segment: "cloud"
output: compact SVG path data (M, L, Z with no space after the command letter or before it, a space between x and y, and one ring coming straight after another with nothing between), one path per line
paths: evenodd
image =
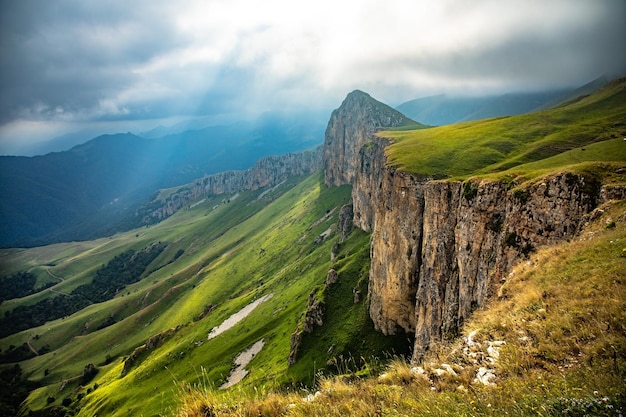
M0 89L0 136L6 133L8 124L23 121L82 123L93 121L148 119L175 116L254 112L287 107L336 107L348 91L358 87L391 104L433 93L490 93L581 84L605 73L626 72L624 51L626 3L620 0L593 1L571 0L501 2L494 0L455 0L433 1L388 0L292 2L284 0L185 0L177 2L153 0L92 2L61 0L53 2L0 0Z

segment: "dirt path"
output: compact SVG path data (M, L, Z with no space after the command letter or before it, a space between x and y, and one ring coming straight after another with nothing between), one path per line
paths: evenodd
M70 294L68 293L56 290L53 288L49 288L46 290L50 290L48 291L52 292L68 296L70 296Z
M238 355L233 361L236 367L230 374L228 380L224 384L220 386L220 389L226 389L241 381L250 371L244 368L249 364L254 357L261 351L264 346L264 342L262 338L249 348Z
M64 282L65 281L62 277L58 276L51 272L49 268L46 269L46 270L49 275L53 278L58 279L60 282Z
M238 312L232 315L218 326L213 328L209 333L206 340L209 340L228 330L249 315L257 306L273 297L273 294L267 294L244 307Z
M26 343L30 350L37 356L39 356L39 355L38 351L31 345L32 334L28 339Z

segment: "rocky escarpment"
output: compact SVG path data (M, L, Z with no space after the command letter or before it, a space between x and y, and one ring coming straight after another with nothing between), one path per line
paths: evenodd
M324 171L326 184L353 184L352 199L354 225L371 234L369 293L369 312L376 328L387 335L403 332L415 334L414 359L418 360L431 345L442 339L455 336L465 320L495 292L513 265L541 246L551 245L577 236L589 215L603 200L624 198L624 187L603 186L595 176L568 172L557 173L523 185L492 180L440 181L403 172L388 164L384 149L392 142L373 134L379 126L403 124L402 116L389 113L372 98L361 92L352 92L333 114L327 128L324 149Z
M355 178L359 151L364 144L369 141L372 134L381 127L394 127L413 124L418 124L390 107L374 99L363 91L355 90L348 95L339 108L332 112L325 134L323 166L324 165L325 185L338 185L352 184Z
M314 289L310 294L308 300L307 308L303 318L296 329L292 334L290 338L290 353L288 359L288 364L291 365L295 364L297 360L301 342L304 333L312 333L316 327L321 327L324 323L325 304L318 298L318 290ZM335 279L331 283L336 282L337 278L336 272L333 269ZM327 280L326 287L330 286L328 277ZM329 271L329 277L333 274Z
M320 169L322 165L322 146L315 150L261 158L252 168L246 170L222 172L201 178L181 188L169 196L165 201L155 200L138 210L137 214L141 216L141 224L149 224L157 222L172 215L177 211L204 197L226 194L233 194L240 191L253 190L275 186L283 182L291 176L308 175Z
M370 277L369 281L370 315L377 329L388 335L403 331L415 334L415 359L419 359L431 344L457 333L464 320L492 294L514 264L538 247L553 244L575 236L586 221L586 217L602 200L604 195L620 194L612 190L605 190L595 177L565 172L548 176L522 188L515 188L509 183L493 181L436 181L399 171L385 163L384 148L389 141L373 137L372 144L361 150L357 178L353 189L354 223L364 230L372 232Z

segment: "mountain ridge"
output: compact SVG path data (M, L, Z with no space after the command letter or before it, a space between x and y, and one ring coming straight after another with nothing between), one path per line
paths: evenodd
M50 397L52 409L74 408L78 415L159 414L175 394L161 390L160 399L152 394L168 379L204 384L206 396L195 390L199 412L233 409L228 398L274 398L294 388L297 393L273 415L312 411L328 396L338 400L342 411L357 410L339 399L332 387L309 400L301 400L301 383L314 384L318 372L346 374L346 383L379 372L366 358L390 352L405 354L411 349L414 370L406 370L405 385L419 377L418 365L434 375L423 380L429 395L437 395L448 368L427 363L438 354L437 347L456 339L475 312L508 287L511 268L553 244L576 238L587 225L611 212L604 228L623 230L623 201L626 196L626 158L622 140L610 136L626 134L621 116L623 83L617 82L604 91L534 117L562 122L555 127L569 126L565 136L534 132L531 139L518 146L502 145L502 134L481 144L497 149L497 158L480 158L443 178L436 169L453 168L455 148L468 148L468 139L442 140L439 135L452 133L438 128L405 130L412 120L399 116L363 92L353 92L332 115L324 145L322 169L306 178L292 177L280 188L270 183L253 190L240 186L260 178L257 174L224 173L215 177L215 189L202 179L196 183L197 193L187 196L184 189L163 190L159 202L178 195L184 206L162 222L97 241L3 252L13 260L12 271L30 270L41 281L56 282L52 287L22 299L9 300L0 305L0 313L87 281L98 267L126 248L142 249L159 240L167 245L140 279L111 299L72 316L4 338L2 343L41 349L48 343L53 351L21 361L26 376L47 384L28 398L28 408L44 409ZM222 394L211 390L226 381L237 355L262 339L265 345L250 364L247 378ZM209 339L210 330L268 293L274 295L224 335ZM490 120L451 127L475 137L473 129L492 134L497 123L517 123L525 133L531 116ZM439 157L422 160L416 171L394 159L399 149L404 156L423 155L424 135ZM481 393L480 369L467 368L451 390L462 384L467 392ZM96 387L79 386L78 377L90 363L97 364ZM603 101L620 108L601 119L603 107L584 107ZM271 172L290 171L278 158L271 159ZM582 121L568 113L575 107L590 117ZM550 145L547 152L536 152L535 143ZM402 127L394 131L380 130L387 123ZM483 372L483 382L500 383ZM618 359L626 358L626 351L615 351ZM232 188L225 175L237 178ZM486 370L498 374L496 364ZM504 359L509 354L504 347L500 353ZM382 382L377 394L386 392ZM349 217L357 228L350 230ZM135 358L126 366L128 354ZM587 130L589 120L596 130ZM572 142L570 132L579 132ZM461 389L453 395L465 397Z
M542 178L536 182L516 171L512 179L502 174L485 178L477 177L464 180L439 180L429 175L427 165L441 162L423 158L414 173L393 159L399 147L402 157L411 156L408 145L417 146L420 157L424 156L423 147L434 148L435 129L412 132L415 137L408 140L406 132L380 132L360 151L352 195L354 207L354 223L365 231L372 231L371 269L369 279L370 315L377 329L388 335L402 331L415 334L414 361L419 362L427 350L446 338L454 337L473 310L481 307L515 264L539 247L552 245L572 238L579 233L592 211L609 200L626 195L626 186L620 185L614 195L598 177L598 172L569 170L535 174ZM580 114L598 118L598 129L578 134L577 141L571 140L565 123L556 129L564 131L563 139L552 139L551 152L558 153L577 147L582 154L586 145L599 142L608 146L621 141L615 138L625 134L623 97L626 78L608 84L592 98L582 100L563 108L543 113L540 117L565 119L569 113L574 125ZM606 156L607 170L623 170L626 159L626 146L615 154ZM476 136L466 123L456 127L464 136L457 140L462 150L465 146L461 140L474 141ZM448 156L445 163L451 164L454 154L445 143L441 152ZM523 161L502 165L512 171ZM606 112L614 103L622 103L622 107ZM480 166L472 165L471 172L480 173ZM542 143L542 135L536 135L532 140ZM550 131L545 137L561 137ZM489 167L491 160L478 161ZM504 148L515 155L515 147ZM543 151L542 158L548 158L551 154ZM443 141L450 132L446 129Z
M410 125L421 126L420 124L408 118L396 110L374 99L370 95L359 90L355 90L346 96L340 107L332 112L326 129L324 143L324 166L325 184L330 185L339 185L350 184L354 180L356 165L356 156L359 150L369 139L370 135L383 126L387 128Z
M557 106L577 97L594 92L611 80L606 76L601 76L580 87L540 92L514 92L498 95L470 97L450 96L445 94L441 94L410 100L394 107L399 111L414 119L427 125L438 126L482 119L523 114L547 109Z
M189 131L155 139L147 139L130 133L100 136L66 151L31 157L0 156L0 189L4 196L0 209L3 215L0 225L0 247L33 246L50 243L99 237L133 226L131 217L134 209L158 189L185 184L205 175L233 169L248 169L262 156L301 151L319 144L314 120L292 119L277 115L256 124L211 127L195 131Z

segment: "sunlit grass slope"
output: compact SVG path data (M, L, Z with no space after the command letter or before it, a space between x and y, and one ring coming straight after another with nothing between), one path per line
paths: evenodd
M602 214L585 232L581 239L537 252L515 269L500 289L499 296L467 322L464 331L465 337L431 352L419 369L399 358L380 376L378 358L344 357L336 362L329 358L336 348L331 342L354 330L354 326L339 327L343 317L348 317L355 312L335 309L338 320L303 338L302 349L313 353L292 367L293 372L301 367L313 373L320 363L329 363L345 374L336 378L319 371L315 389L296 392L260 387L254 392L244 390L232 391L224 395L213 390L210 385L181 385L179 416L221 415L228 416L263 416L480 415L618 415L626 409L626 336L624 324L626 305L626 205L621 203L607 203ZM441 178L465 178L477 176L512 182L512 187L555 171L570 170L598 176L606 184L626 184L626 103L625 80L618 80L598 92L544 112L417 130L397 130L378 133L396 142L387 148L389 163L419 176ZM353 290L360 288L360 276L367 274L357 249L350 261L336 264L354 277ZM339 293L344 306L350 302L350 294L339 287L324 288L318 283L318 298L337 303ZM477 379L480 372L492 374L485 385Z
M524 115L490 119L420 130L379 132L379 135L393 139L395 143L387 149L390 164L397 166L401 169L421 176L441 178L458 177L499 172L524 164L542 160L573 150L578 150L551 162L561 164L566 163L570 164L585 161L625 161L626 143L622 141L626 136L626 79L620 79L609 84L599 91L550 110ZM590 148L591 144L610 140L614 142L606 148Z
M349 239L338 247L335 264L341 279L324 294L329 317L319 339L312 337L305 338L300 354L303 365L289 368L290 337L304 314L311 290L323 288L327 273L333 264L330 253L338 238L335 231L340 206L348 202L350 187L324 187L320 173L307 178L294 180L258 201L261 191L221 197L181 211L160 224L92 242L72 243L50 247L8 251L3 254L14 271L30 269L41 275L50 273L63 279L51 290L64 291L88 281L94 272L114 256L129 248L142 248L154 241L167 242L167 248L148 268L141 281L128 286L112 300L91 306L71 316L7 337L1 341L3 349L29 342L36 350L46 345L52 351L20 363L28 379L41 381L45 386L32 393L25 405L32 409L45 408L50 397L57 408L65 398L80 415L158 415L175 403L179 383L204 383L218 388L229 375L234 357L262 338L266 345L248 367L251 373L235 389L297 387L300 382L312 381L315 371L325 367L330 359L351 353L365 357L396 351L397 340L373 332L365 307L367 266L369 262L369 236L355 231ZM210 330L253 301L267 294L274 294L237 325L214 339L206 340ZM124 361L134 350L159 333L167 334L156 348L141 353L123 377ZM91 362L99 368L97 376L86 384L80 381L84 367ZM38 294L1 305L5 310L21 303L30 304ZM361 290L360 302L353 302L353 288ZM115 324L99 329L111 317ZM181 249L185 252L176 259L175 254Z
M465 325L462 338L440 346L438 350L430 352L420 368L398 359L378 376L359 377L353 373L337 377L321 377L315 389L293 393L281 391L248 393L240 391L222 397L207 389L186 390L183 386L177 416L193 417L206 415L223 416L427 416L622 416L626 409L626 202L605 204L603 213L574 241L540 250L514 269L499 290L499 296L474 315ZM476 379L481 367L489 369L495 375L486 386Z

